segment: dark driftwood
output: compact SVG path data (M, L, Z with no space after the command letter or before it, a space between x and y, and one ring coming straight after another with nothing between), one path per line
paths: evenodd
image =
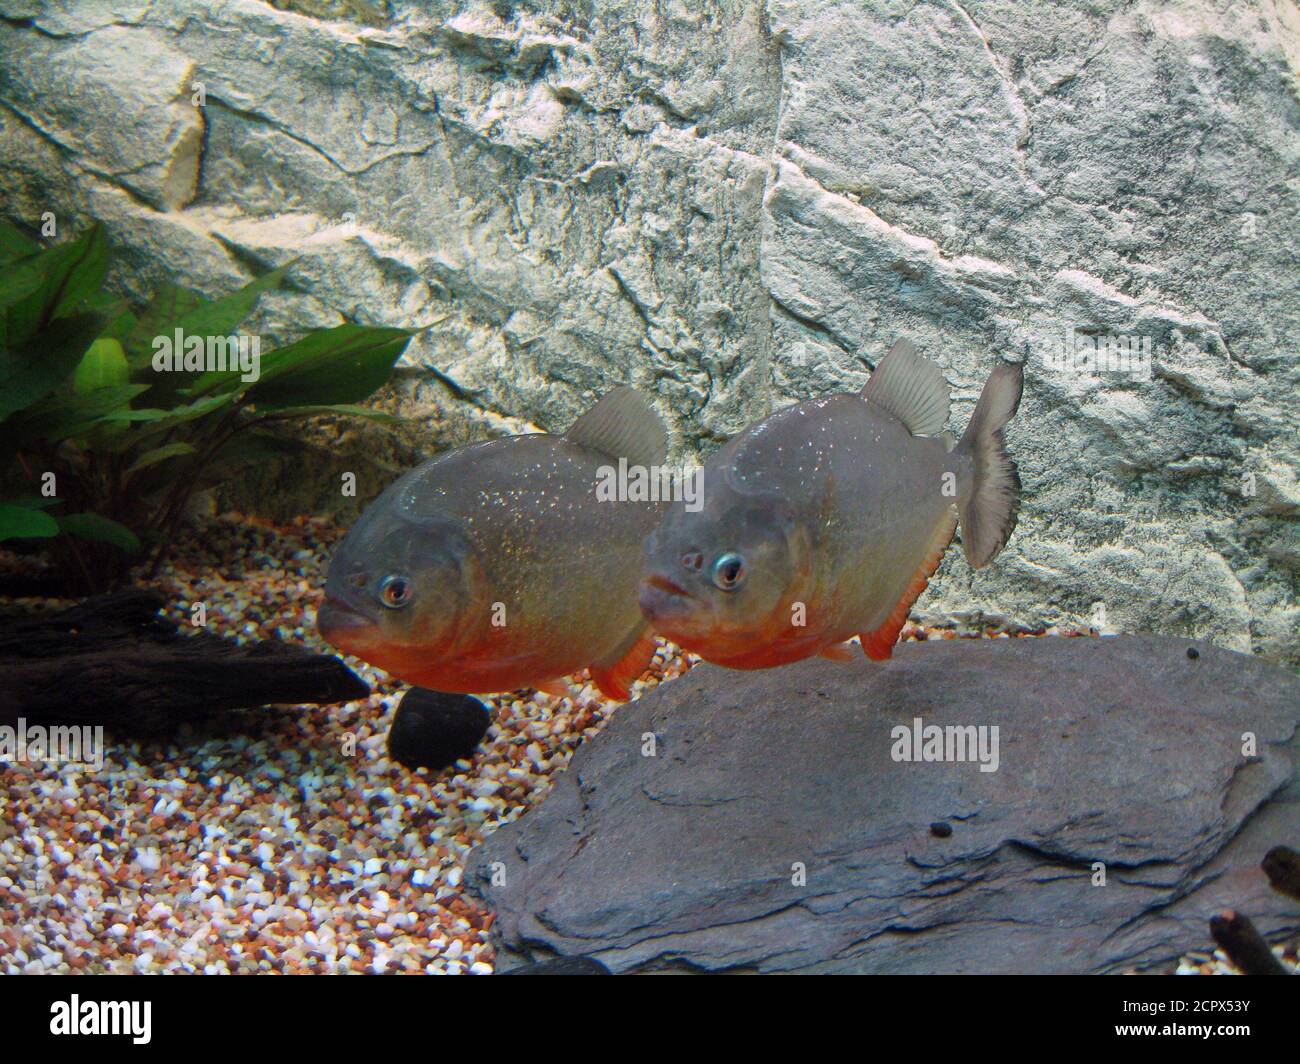
M1274 889L1300 901L1300 852L1286 846L1276 846L1268 852L1262 862L1262 867Z
M12 724L20 717L33 724L82 723L155 731L219 711L259 707L270 704L330 704L365 697L370 688L336 658L277 641L241 645L201 630L186 634L158 613L165 600L156 592L134 589L94 598L57 614L0 617L0 723Z
M1210 924L1211 935L1218 946L1223 950L1242 973L1248 975L1286 975L1290 974L1272 952L1267 942L1247 917L1233 910L1226 910L1211 919Z

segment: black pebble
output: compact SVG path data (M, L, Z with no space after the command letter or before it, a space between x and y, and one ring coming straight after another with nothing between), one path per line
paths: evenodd
M611 975L610 971L602 962L590 957L560 957L540 962L522 965L500 973L504 975Z
M1199 651L1194 647L1189 647L1186 652L1188 658L1194 660L1199 658Z
M930 828L931 834L936 837L945 838L952 836L952 827L946 822L939 821L931 823Z
M388 735L388 750L390 759L411 769L425 767L436 770L473 755L489 726L490 716L485 704L470 696L414 688L406 692L397 708Z

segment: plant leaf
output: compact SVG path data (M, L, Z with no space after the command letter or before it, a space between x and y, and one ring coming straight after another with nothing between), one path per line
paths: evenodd
M0 437L20 443L31 438L54 442L82 435L105 421L119 422L118 413L129 409L130 402L148 388L144 385L125 385L117 387L99 389L94 392L52 396L15 415L0 428Z
M152 360L154 339L161 336L171 337L177 324L188 314L204 306L207 302L199 293L178 285L168 283L160 286L139 316L123 343L132 371L149 366Z
M241 390L261 410L356 403L368 397L387 382L394 366L413 334L405 329L364 326L348 323L330 329L313 332L295 343L271 352L262 358L260 379ZM202 378L195 389L203 387Z
M223 393L215 396L210 396L169 409L151 408L143 408L131 411L132 416L131 420L154 423L149 428L161 430L199 418L233 402L233 395ZM135 387L148 387L141 384Z
M11 306L29 297L41 285L44 275L42 271L34 262L21 261L5 265L5 272L0 278L0 309Z
M191 290L168 285L159 291L132 331L126 344L132 371L147 372L152 370L155 339L162 336L172 338L178 328L184 336L227 336L251 313L262 293L279 287L284 279L288 264L261 276L236 291L210 302ZM168 375L175 381L172 391L192 381L198 374L175 372Z
M144 408L130 411L130 420L135 426L135 430L106 448L120 454L134 447L138 448L148 440L194 420L200 419L233 401L232 396L223 394L203 398L172 409ZM146 384L133 386L147 388Z
M17 260L37 253L42 250L40 244L28 236L18 228L7 222L0 220L0 263L11 263Z
M136 327L138 320L133 312L128 308L120 311L106 326L103 334L104 338L110 338L115 339L124 345L127 339Z
M96 313L82 313L54 320L39 338L17 348L0 348L0 421L48 395L71 374L103 327L103 317Z
M62 531L80 539L111 544L128 553L136 553L140 548L140 541L134 532L117 522L93 513L79 513L57 517L58 526Z
M29 509L44 510L63 501L56 497L49 497L33 494L27 494L7 500L8 504Z
M213 336L230 334L240 322L247 318L264 292L278 288L282 283L290 263L275 269L255 279L236 291L196 309L178 322L187 334Z
M34 291L7 309L5 336L8 345L22 344L32 339L56 318L73 310L82 302L98 292L108 266L108 244L102 226L97 223L73 240L40 252L27 262L42 272L42 282Z
M58 534L59 526L51 516L31 507L12 503L0 503L0 541L17 538L48 538Z
M107 388L121 387L128 384L129 374L126 356L119 340L101 337L92 344L76 368L74 375L74 388L76 392L83 394Z
M333 414L360 417L384 423L395 424L400 423L400 418L387 412L354 404L323 404L306 406L289 406L278 409L277 414L306 417Z
M196 448L184 441L179 441L146 451L125 471L129 474L134 473L174 457L195 453Z

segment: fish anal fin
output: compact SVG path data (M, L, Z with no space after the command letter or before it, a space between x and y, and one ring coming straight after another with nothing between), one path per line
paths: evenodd
M893 621L894 615L880 628L871 633L864 633L861 637L865 654L870 660L877 661L889 660L892 656L892 651L907 616L907 611L911 607L905 607L901 619L895 625ZM920 586L923 590L927 583L922 582Z
M534 689L552 697L561 698L567 698L572 696L572 688L566 678L562 677L544 681L534 684Z
M593 664L590 669L593 682L605 697L622 701L629 700L631 685L647 671L655 652L657 644L652 630L647 626L642 628L630 646L611 662Z
M926 588L930 579L938 568L944 553L953 536L956 525L956 513L951 508L939 526L919 567L885 622L877 628L860 636L865 654L870 660L881 661L891 658L893 648L908 618L911 607Z
M856 658L851 641L829 646L820 651L820 656L833 661L848 662Z

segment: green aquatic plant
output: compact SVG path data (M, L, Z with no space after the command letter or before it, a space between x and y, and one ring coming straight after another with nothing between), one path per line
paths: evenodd
M70 589L92 591L119 584L134 565L147 562L153 572L174 543L193 493L229 479L251 463L282 455L294 442L274 429L279 422L320 414L344 414L383 419L390 416L358 405L386 382L412 334L409 330L341 323L262 354L258 337L233 335L265 292L283 285L286 268L270 271L234 293L211 300L178 285L165 285L144 308L133 308L101 288L109 265L109 246L98 224L74 239L47 249L8 224L0 223L0 479L9 494L0 497L0 541L45 539Z

